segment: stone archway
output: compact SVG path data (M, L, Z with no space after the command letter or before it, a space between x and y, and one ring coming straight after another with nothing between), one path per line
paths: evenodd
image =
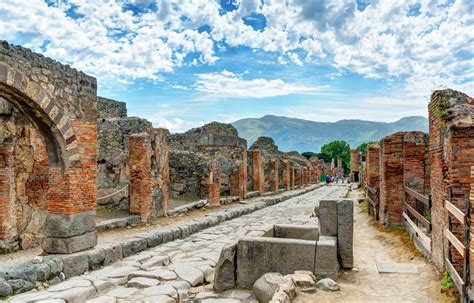
M0 97L10 103L28 119L41 135L46 147L48 162L47 207L48 214L43 229L43 249L49 253L71 253L95 246L97 240L94 221L96 202L96 165L97 105L96 82L95 78L26 49L1 42L0 47ZM0 223L8 218L9 208L13 207L3 193L0 197ZM3 180L0 173L0 187L8 191L9 181ZM5 235L0 229L0 240L11 235Z

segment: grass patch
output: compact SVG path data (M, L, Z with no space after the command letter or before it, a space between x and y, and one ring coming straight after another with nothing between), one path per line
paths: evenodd
M441 282L441 289L442 291L446 291L453 288L454 286L454 285L453 281L448 272L445 271L443 274L443 276Z

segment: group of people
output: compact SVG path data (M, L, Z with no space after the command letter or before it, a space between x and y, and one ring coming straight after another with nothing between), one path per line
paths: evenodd
M338 184L340 180L343 183L350 183L350 181L349 177L345 176L343 178L339 178L339 176L335 175L337 176L326 175L326 182L327 184L331 183L335 183Z

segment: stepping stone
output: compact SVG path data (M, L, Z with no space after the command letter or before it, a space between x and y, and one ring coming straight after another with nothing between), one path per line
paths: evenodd
M144 277L135 277L128 281L127 285L128 287L143 288L147 288L149 287L158 285L160 283L159 280L155 279L148 278Z
M158 285L160 286L155 286L144 289L141 293L142 294L148 296L158 296L163 295L168 296L173 298L177 298L178 294L176 290L173 286L169 285Z
M174 269L175 273L177 274L179 278L188 282L193 286L199 285L199 284L203 283L204 279L204 275L202 271L193 267L189 266L176 266Z
M375 264L379 273L393 273L410 274L414 274L418 273L418 266L414 265L415 264L403 263L393 263L383 262L379 262Z

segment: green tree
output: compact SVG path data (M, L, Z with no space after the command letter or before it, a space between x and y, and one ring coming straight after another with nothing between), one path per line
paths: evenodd
M340 158L342 159L343 169L345 173L349 173L350 169L350 145L345 141L341 140L337 140L326 144L321 147L321 153L327 155L330 159L334 159L337 164L337 159Z
M357 147L357 150L361 153L365 153L367 149L367 146L370 144L378 143L378 141L369 141L364 143L363 143Z
M314 156L317 156L317 154L313 152L303 152L301 155L308 159L309 159Z

